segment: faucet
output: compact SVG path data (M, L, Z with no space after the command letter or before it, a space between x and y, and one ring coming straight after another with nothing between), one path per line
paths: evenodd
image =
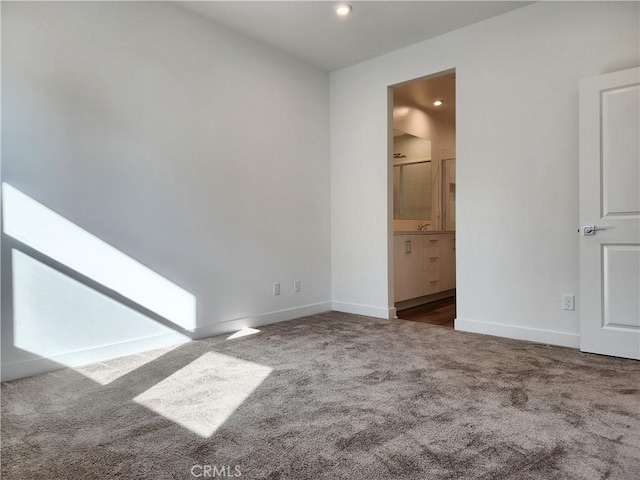
M425 231L427 230L429 225L428 223L423 223L425 224L418 224L417 226L417 230L420 231Z

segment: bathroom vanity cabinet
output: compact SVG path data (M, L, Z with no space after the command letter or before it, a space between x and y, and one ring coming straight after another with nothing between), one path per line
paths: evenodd
M423 235L394 235L394 271L395 301L400 301L421 296L424 288L423 261Z
M438 293L455 288L455 232L403 232L394 234L394 272L395 302L399 302Z

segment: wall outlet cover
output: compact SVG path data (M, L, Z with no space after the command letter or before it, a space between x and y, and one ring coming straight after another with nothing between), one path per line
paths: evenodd
M575 310L575 295L569 294L564 294L563 297L563 309L572 311Z

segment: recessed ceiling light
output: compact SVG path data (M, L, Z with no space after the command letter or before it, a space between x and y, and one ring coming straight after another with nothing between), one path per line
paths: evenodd
M442 100L437 100L433 102L433 105L436 106L440 106L444 103L443 102Z
M336 11L337 15L341 16L345 16L349 14L352 10L352 6L347 4L341 4L336 7Z

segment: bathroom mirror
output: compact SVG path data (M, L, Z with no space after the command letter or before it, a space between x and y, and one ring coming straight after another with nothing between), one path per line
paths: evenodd
M431 221L431 207L432 193L431 186L432 180L431 141L395 130L394 135L394 164L393 168L394 182L394 219Z

